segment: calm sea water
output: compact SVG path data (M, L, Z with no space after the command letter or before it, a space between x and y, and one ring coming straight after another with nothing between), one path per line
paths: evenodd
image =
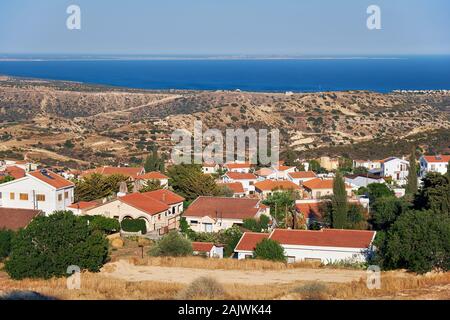
M247 91L284 92L286 91L303 92L342 90L368 90L382 92L387 92L398 89L412 90L423 89L450 89L450 56L435 56L431 57L405 57L394 59L347 59L261 60L81 60L63 61L59 60L43 61L0 61L0 74L15 76L60 80L66 80L97 84L146 89L161 89L230 90L239 89Z

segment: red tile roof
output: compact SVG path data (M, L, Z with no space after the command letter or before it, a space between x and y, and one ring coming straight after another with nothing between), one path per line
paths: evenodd
M424 156L424 159L429 163L448 163L450 160L450 155L442 155L440 156Z
M17 231L15 230L21 229L25 227L37 216L41 213L39 210L20 209L8 208L0 208L0 230L3 229L12 230Z
M318 231L306 230L294 230L276 229L271 234L269 238L278 242L283 245L315 246L322 247L334 247L357 248L368 248L374 239L375 231L349 230L327 229L323 229Z
M106 167L101 167L89 170L83 171L80 176L84 177L93 174L111 175L118 174L130 177L136 177L140 175L144 172L144 168L140 167L108 167L104 166Z
M185 199L177 194L168 190L164 189L163 189L153 191L147 192L142 194L146 196L146 197L150 197L154 199L164 203L168 205L171 205L179 203L184 201Z
M281 165L279 166L275 166L274 168L279 171L284 171L295 168L296 167L291 166L287 166Z
M213 248L214 247L214 243L206 242L192 242L193 251L200 252L210 252Z
M237 198L211 197L199 197L189 206L183 214L184 216L197 217L203 217L208 216L211 218L241 219L254 218L260 209L257 207L260 201L259 199Z
M228 163L224 164L224 167L228 169L228 170L237 169L244 169L248 168L248 169L252 167L252 165L248 163Z
M309 219L313 219L320 220L322 217L320 211L320 203L316 202L312 203L296 203L295 206L297 211L303 214L305 218Z
M274 170L273 170L269 168L261 168L261 169L256 171L255 174L259 176L266 177L274 173Z
M290 181L280 181L266 180L264 181L255 183L255 188L260 190L263 191L286 190L300 190L300 187L296 184Z
M42 181L48 184L57 189L60 189L74 186L75 185L71 181L67 180L60 176L49 170L37 170L39 171L35 171L28 173L29 175Z
M81 201L79 202L78 202L68 206L70 208L84 210L82 209L87 209L95 207L99 205L99 203L95 201L85 202L87 201Z
M255 180L258 178L252 173L245 173L231 172L227 172L226 175L227 176L231 179L234 180Z
M333 179L327 179L323 180L319 178L315 178L317 179L310 180L303 183L303 187L304 187L311 190L316 189L333 189ZM351 186L347 184L345 184L347 189L351 189Z
M133 193L119 198L120 201L129 205L150 215L155 215L166 211L170 208L168 205L151 197L144 194L138 193Z
M218 186L223 187L227 187L232 190L234 194L241 194L245 193L245 191L243 187L242 183L238 182L233 182L235 183L219 183Z
M4 171L6 175L10 176L17 180L26 176L26 171L23 169L19 167L15 166L8 166Z
M245 232L243 235L235 248L235 251L254 251L256 247L256 245L264 239L268 238L270 234L264 233Z
M168 179L170 178L160 172L154 171L153 172L149 172L142 175L140 175L136 176L137 179L150 180L161 180Z
M300 171L298 172L294 172L288 173L288 175L295 179L312 178L313 178L317 177L315 173L316 172L310 171Z

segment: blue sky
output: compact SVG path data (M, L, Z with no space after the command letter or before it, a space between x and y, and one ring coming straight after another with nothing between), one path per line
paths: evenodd
M127 54L219 54L336 55L427 54L450 54L450 1L445 0L248 0L33 0L0 0L0 53L20 53ZM69 31L65 24L67 18L66 9L71 4L80 5L82 12L82 31ZM380 5L382 12L382 30L369 31L366 26L367 7L372 4Z

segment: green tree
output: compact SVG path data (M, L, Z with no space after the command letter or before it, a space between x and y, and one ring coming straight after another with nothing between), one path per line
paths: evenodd
M249 230L253 232L261 232L267 230L270 222L270 218L269 217L265 215L261 215L258 219L251 218L247 219L244 219L242 227Z
M152 153L148 155L144 163L144 167L146 172L150 172L155 171L163 172L165 171L164 164L164 159L160 158L158 154L158 150L156 148L152 148Z
M47 217L41 216L34 219L26 229L20 230L13 240L11 254L5 265L6 270L12 279L35 278L43 278L47 279L53 277L68 276L67 267L74 265L78 266L83 270L98 272L108 258L108 242L103 233L90 228L85 219L75 216L71 212L59 211Z
M367 175L368 173L368 169L365 167L358 167L354 168L352 172L354 173L352 174L359 175Z
M309 170L319 174L326 173L327 173L327 170L325 168L321 167L320 163L316 160L312 160L310 161L309 162Z
M450 270L450 217L446 215L437 216L432 211L408 211L400 216L387 233L381 233L377 238L375 244L380 249L380 253L379 261L385 269L407 269L419 273L425 273L435 269L446 271Z
M296 193L292 191L279 191L271 194L263 203L270 207L271 216L275 219L278 227L288 227L285 222L291 217L296 214L295 209L295 201L297 197Z
M176 165L169 168L167 173L171 180L171 185L174 191L184 197L188 201L194 200L200 196L219 196L220 190L213 177L203 174L199 165L190 165L182 164L180 165Z
M14 232L10 230L0 230L0 261L9 256L11 251L11 244L14 236Z
M264 239L256 245L254 252L254 257L257 259L268 260L275 261L286 262L286 258L284 254L284 250L282 246L277 242L271 239Z
M450 215L450 179L446 176L442 175L438 173L428 173L422 180L422 186L414 200L414 205L417 210L428 209L438 213L445 213Z
M347 219L347 213L348 207L347 198L347 194L344 180L340 172L337 172L335 177L333 181L333 194L331 202L332 202L332 216L331 223L333 228L337 229L341 229L345 228L348 222Z
M418 190L417 181L417 175L416 154L416 149L417 148L413 147L409 160L409 168L408 179L406 187L406 194L410 195L414 195L417 191Z
M409 209L410 205L409 203L402 199L399 199L395 197L383 197L377 199L372 206L371 220L373 227L377 230L388 230L391 226L405 211Z
M89 221L89 228L94 231L100 231L107 235L109 235L120 231L120 224L118 220L117 219L109 218L103 216L99 216L95 215L97 216L84 216L80 217L83 218Z
M121 175L113 175L107 176L99 174L92 174L82 179L75 182L75 202L84 201L91 201L111 196L116 194L119 190L120 183L126 181L129 189L131 185L127 176Z
M6 183L11 181L15 180L15 178L11 176L8 175L2 178L0 178L0 184Z
M367 185L368 194L370 201L373 204L377 199L387 197L394 197L395 193L385 184L375 183Z
M157 180L147 180L147 181L144 187L139 190L140 193L150 192L153 191L163 189L160 182Z
M171 256L176 257L192 255L193 251L192 245L191 241L187 239L181 234L176 231L171 231L154 245L151 249L149 253L152 256Z
M73 144L72 140L66 140L64 144L64 147L68 149L71 149L75 147L74 142Z
M239 227L235 226L234 227L226 229L225 231L219 234L219 240L218 242L223 244L225 245L224 250L224 256L228 257L232 255L234 252L234 250L241 238L243 234Z

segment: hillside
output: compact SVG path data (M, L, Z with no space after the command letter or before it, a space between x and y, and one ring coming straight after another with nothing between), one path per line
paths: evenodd
M2 77L0 81L0 156L25 156L53 164L68 165L73 167L86 166L95 163L109 163L137 161L156 145L164 152L168 152L171 146L170 135L174 129L191 128L194 120L202 120L204 129L213 128L224 130L230 128L277 128L281 130L283 147L289 147L307 155L350 153L360 149L358 156L370 157L373 150L369 145L392 145L401 141L417 142L426 150L442 151L449 147L448 134L450 127L450 94L441 92L421 93L399 93L383 94L359 91L343 92L311 93L289 95L272 93L173 91L149 91L86 85L69 82L17 79ZM377 157L387 155L389 148L377 151ZM69 139L73 144L65 144Z

